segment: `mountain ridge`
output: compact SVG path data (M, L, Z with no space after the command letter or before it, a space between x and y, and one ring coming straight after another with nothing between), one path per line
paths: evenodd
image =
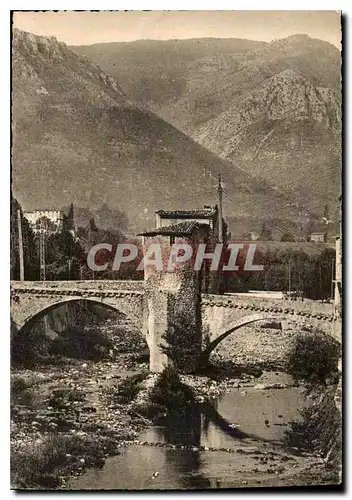
M106 203L111 207L127 213L132 233L154 225L154 211L161 208L193 208L208 204L215 204L217 197L215 186L219 172L230 187L235 179L237 190L230 193L235 201L236 213L245 216L250 205L258 213L280 212L293 218L296 211L284 205L287 199L250 175L237 169L229 162L220 158L150 111L142 108L124 93L118 81L112 76L107 74L96 64L56 40L16 31L13 37L13 112L12 185L14 193L26 210L42 206L54 206L59 207L73 203L79 206L95 209ZM233 201L226 200L224 209L233 210Z
M120 84L125 92L216 154L227 159L241 169L285 192L308 211L321 214L326 203L330 204L334 218L338 217L338 198L341 188L341 55L338 48L324 41L299 34L270 42L236 41L231 39L183 40L179 42L145 41L105 44L103 52L100 45L75 47L77 51L87 54L94 60L98 59L103 68L113 74L118 71ZM261 94L265 104L265 89L272 78L276 79L276 87L281 74L295 74L305 81L298 85L294 78L287 78L278 96L281 100L282 116L272 116L262 113L261 122L249 121L240 134L236 134L233 122L241 109L243 117L247 105L247 114L253 112L253 106L249 101ZM320 108L316 113L301 113L299 121L293 113L282 113L289 108L289 99L282 99L286 91L297 108L306 100L309 106ZM313 189L311 194L302 179L307 177ZM301 136L307 139L306 144L300 149ZM276 124L276 130L262 142ZM310 95L307 100L304 94L306 89ZM239 146L236 154L234 144Z

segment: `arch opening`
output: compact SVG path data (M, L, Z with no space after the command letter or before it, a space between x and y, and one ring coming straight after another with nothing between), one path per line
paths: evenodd
M208 364L211 353L215 350L218 345L230 335L241 328L253 323L266 321L267 322L274 322L277 320L273 317L253 315L252 316L248 316L235 321L225 332L221 334L215 339L209 343L202 353L199 360L199 369L204 369Z
M20 329L12 328L11 345L11 359L13 364L30 366L73 359L95 361L106 360L117 362L123 357L126 365L131 365L133 360L143 363L149 363L149 349L140 327L132 316L127 315L118 308L106 303L92 299L75 298L48 305L30 317Z

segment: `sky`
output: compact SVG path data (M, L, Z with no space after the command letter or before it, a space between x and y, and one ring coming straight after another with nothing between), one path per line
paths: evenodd
M29 12L15 12L13 18L14 26L22 30L45 36L54 36L59 40L71 45L82 45L107 42L131 41L141 39L156 39L161 40L211 37L224 38L242 38L267 41L301 33L330 42L340 49L340 19L337 11L154 11L74 12L70 11L48 12Z

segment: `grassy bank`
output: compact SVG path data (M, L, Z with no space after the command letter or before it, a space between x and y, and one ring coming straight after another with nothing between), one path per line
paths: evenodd
M65 477L76 473L80 473L83 469L91 467L102 467L106 456L118 453L117 445L118 441L109 436L101 436L99 440L92 436L68 435L56 434L37 441L32 445L23 449L13 446L11 452L11 475L12 489L50 489L62 486Z

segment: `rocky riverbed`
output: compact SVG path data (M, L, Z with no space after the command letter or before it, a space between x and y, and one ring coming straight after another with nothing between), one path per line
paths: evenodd
M102 464L107 456L118 454L118 445L125 440L135 439L140 431L147 424L147 420L135 414L129 404L118 404L112 401L109 395L110 389L117 386L120 379L128 375L132 375L136 370L121 369L121 363L107 362L71 362L69 367L51 367L41 371L27 370L17 370L12 375L11 434L12 473L13 487L27 487L27 477L23 477L23 469L19 468L29 455L33 456L31 467L40 466L46 447L51 453L59 452L63 454L57 464L53 464L42 484L39 470L37 478L30 476L28 482L34 481L33 487L57 486L62 483L61 471L65 474L79 474L87 467ZM77 448L77 455L70 452L71 447Z
M221 484L230 486L231 463L225 464L223 455L250 456L239 447L235 448L228 442L223 445L213 446L208 443L185 443L173 440L161 441L147 429L154 429L151 421L139 412L139 405L148 399L148 394L158 379L158 375L148 374L146 362L142 362L136 346L143 350L146 346L135 336L130 344L123 335L117 336L113 321L107 321L100 329L104 334L114 332L114 345L120 348L108 353L107 359L96 361L82 360L55 356L54 363L46 363L30 369L13 368L11 378L12 399L11 404L11 423L12 487L19 489L73 488L70 478L82 475L86 470L97 471L103 468L106 461L113 460L127 449L164 449L175 456L178 464L177 453L211 453L215 457L220 453L215 465L204 459L208 466L208 474L212 475L211 469L217 470L214 481L219 480L222 462L228 474ZM288 352L296 332L261 328L257 326L250 329L245 329L234 337L227 339L213 356L213 361L232 365L230 370L215 370L215 374L199 376L181 375L181 382L191 388L193 395L192 408L204 408L208 404L215 407L225 394L236 395L235 408L252 407L250 401L267 401L266 406L278 407L277 402L286 399L276 395L298 390L297 385L283 370ZM285 453L274 451L279 454L275 463L296 478L291 484L295 484L298 473L303 484L312 484L317 477L317 484L326 480L323 459L314 453L305 460L305 467L297 469L293 466L300 463L293 458L283 465ZM124 380L137 374L141 374L137 392L130 400L122 401L115 397L117 389ZM263 416L259 424L253 421L253 426L263 426L263 433L274 436L287 425L277 413L275 422L266 424L267 418ZM260 480L251 470L265 465L265 455L273 450L262 450L256 454L259 464L248 464L248 477L242 480L248 485ZM266 484L268 474L256 484ZM152 453L156 461L160 460L159 452ZM129 451L129 456L138 458L134 451ZM232 485L241 485L240 477ZM231 429L236 433L236 421ZM241 425L247 425L247 416ZM197 431L189 429L192 435ZM308 471L315 471L313 477Z

